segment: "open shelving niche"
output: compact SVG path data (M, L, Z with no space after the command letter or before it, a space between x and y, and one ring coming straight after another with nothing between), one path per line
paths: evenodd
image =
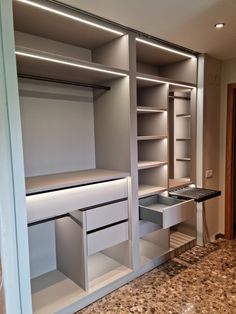
M31 5L18 1L13 1L17 68L19 80L19 88L26 183L26 199L28 210L30 265L32 285L33 312L46 314L63 310L132 272L129 233L129 211L127 206L125 220L118 219L113 227L103 226L101 231L86 230L87 212L77 210L93 206L101 208L112 206L120 210L121 199L128 199L129 154L129 100L128 43L127 35L113 28L112 31L84 22L84 16L65 7L45 1ZM115 184L121 184L122 196L110 199ZM91 243L94 236L100 237L100 243L108 243L94 249ZM77 202L78 197L73 194L78 192L83 201L83 192L87 195L88 204L81 201ZM93 187L96 194L86 194ZM67 193L71 197L66 205ZM101 194L99 189L104 186L105 190ZM92 18L86 17L90 22L94 22ZM105 238L114 240L106 242ZM76 18L68 18L68 14Z
M138 153L139 189L140 205L144 201L159 193L165 194L165 189L177 186L186 185L190 183L190 171L183 174L181 179L167 179L176 167L176 162L181 165L191 163L191 157L190 152L192 148L191 132L193 127L192 124L192 99L189 108L184 111L178 110L174 118L182 122L181 130L177 132L175 141L180 147L184 145L185 149L182 155L172 155L175 150L170 146L174 144L171 126L174 122L170 117L172 113L170 109L170 102L176 99L175 95L172 91L188 91L184 96L189 98L196 83L197 59L190 55L184 54L176 54L149 40L136 38L137 66L137 108L138 130ZM196 237L194 225L197 225L194 217L188 218L187 221L182 222L170 228L163 228L159 225L150 221L140 220L139 224L140 242L140 263L144 268L151 263L158 265L170 256L174 256L194 245ZM166 168L166 172L160 170L161 166ZM163 111L166 116L166 120L162 118ZM152 129L152 125L155 125L156 129ZM189 127L189 134L186 133ZM194 93L190 96L194 98ZM143 181L147 184L142 185ZM166 162L165 166L162 164Z

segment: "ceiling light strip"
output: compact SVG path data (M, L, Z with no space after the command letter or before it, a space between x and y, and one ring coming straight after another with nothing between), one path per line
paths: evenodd
M124 35L124 33L101 25L78 17L70 14L65 13L59 10L53 9L49 7L27 0L16 0L19 2L26 3L24 4L30 5L49 12L54 13L73 20L87 24L97 28L102 29L106 31L114 33L118 35Z
M136 79L141 80L153 82L159 83L163 83L181 87L185 87L193 89L196 87L194 86L188 85L179 83L175 83L167 81L160 80L156 79L154 79L143 77L137 76Z
M99 72L107 73L116 75L121 76L127 76L127 74L119 72L102 69L85 65L64 61L57 59L46 57L41 56L39 55L33 54L17 51L15 51L15 54L18 55L22 56L36 59L41 60L52 62L65 65L76 67Z
M138 38L136 38L136 41L152 46L156 48L157 48L167 51L177 54L188 57L189 58L197 58L193 55L189 54L170 48L166 47L162 45L161 45L151 42Z

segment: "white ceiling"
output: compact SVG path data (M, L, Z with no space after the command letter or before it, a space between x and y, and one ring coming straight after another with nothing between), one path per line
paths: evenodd
M65 3L105 18L154 36L202 53L207 53L216 58L223 60L225 59L236 58L236 0L60 0ZM213 24L224 21L226 25L223 29L215 29Z

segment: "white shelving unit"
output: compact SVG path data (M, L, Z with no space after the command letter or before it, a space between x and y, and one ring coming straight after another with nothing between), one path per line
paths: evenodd
M19 94L20 106L18 117L21 122L24 167L26 194L21 197L26 200L29 248L29 256L25 264L30 263L30 274L27 279L31 282L33 313L41 314L62 313L72 313L119 287L170 258L173 252L186 249L194 244L195 232L193 201L183 202L168 198L168 188L194 183L195 159L195 96L197 60L193 55L164 50L156 40L136 37L136 33L57 2L45 0L27 1L13 0L15 40L15 60L17 65L18 87L14 92ZM13 158L11 162L16 163L17 158Z

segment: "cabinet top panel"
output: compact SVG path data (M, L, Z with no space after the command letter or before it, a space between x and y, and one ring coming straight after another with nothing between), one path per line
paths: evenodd
M114 27L110 27L100 21L95 21L91 17L83 15L75 10L70 9L65 6L57 4L53 4L48 1L29 1L25 3L18 0L13 1L14 24L15 30L46 38L86 48L91 49L101 46L119 37L123 34L120 30L116 30Z
M85 170L69 172L59 173L53 174L28 177L25 179L26 187L26 195L32 194L49 191L71 187L88 184L106 181L124 178L130 174L122 172L113 170L101 169L88 169L90 170Z

